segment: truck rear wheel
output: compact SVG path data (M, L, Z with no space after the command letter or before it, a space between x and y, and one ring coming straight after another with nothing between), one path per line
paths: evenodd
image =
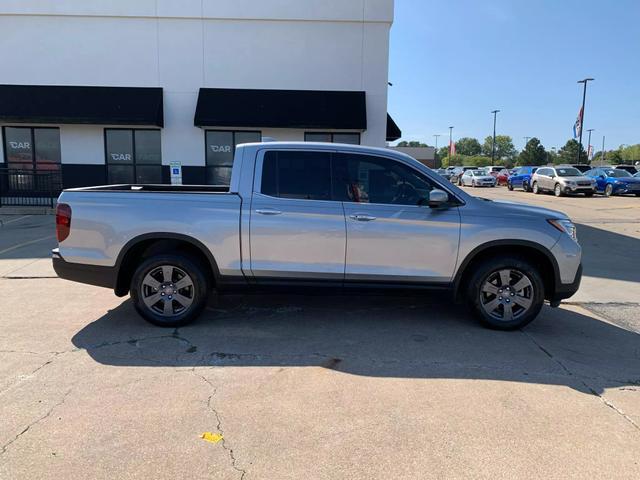
M132 300L137 311L141 316L154 325L165 327L178 327L188 324L198 316L206 305L208 293L208 284L206 275L193 259L187 256L168 254L162 254L145 259L138 267L133 275L130 289Z
M467 299L468 304L474 313L484 325L490 328L502 330L513 330L523 327L529 323L539 314L544 302L544 284L539 270L531 263L521 257L508 255L503 257L493 257L476 266L468 284Z

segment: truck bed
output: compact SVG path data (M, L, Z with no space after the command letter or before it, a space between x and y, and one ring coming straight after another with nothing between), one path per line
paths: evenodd
M102 191L109 192L145 192L149 193L153 192L164 193L229 193L229 186L223 185L179 185L157 184L117 184L115 185L107 185L67 189L64 191L75 192L98 192Z

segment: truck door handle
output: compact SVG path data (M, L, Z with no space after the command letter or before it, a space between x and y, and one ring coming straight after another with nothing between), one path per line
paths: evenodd
M278 215L282 213L282 211L277 210L269 208L265 208L267 209L256 209L256 213L264 215Z
M359 221L372 221L376 219L376 217L365 214L354 214L350 215L350 218Z

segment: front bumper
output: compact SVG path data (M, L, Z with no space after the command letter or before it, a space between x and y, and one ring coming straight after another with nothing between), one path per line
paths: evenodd
M595 193L597 187L593 186L565 186L564 188L564 192L569 194L586 193Z
M579 266L573 282L569 284L564 284L560 282L556 278L555 286L555 290L549 299L551 302L563 300L568 298L572 296L576 293L579 288L581 282L582 274L582 263Z
M65 261L60 254L58 248L52 249L52 261L54 270L60 278L81 283L113 289L115 288L117 277L117 271L115 267L110 267L73 263Z

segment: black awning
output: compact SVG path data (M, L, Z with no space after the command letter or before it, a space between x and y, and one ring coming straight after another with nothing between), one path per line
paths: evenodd
M235 89L200 88L194 121L194 126L251 127L342 129L365 130L367 126L365 97L365 92L359 91L276 90Z
M0 121L11 123L86 124L163 126L163 97L162 88L130 87L75 86L0 85Z
M386 136L386 141L394 141L400 138L402 134L400 129L390 115L387 113Z

